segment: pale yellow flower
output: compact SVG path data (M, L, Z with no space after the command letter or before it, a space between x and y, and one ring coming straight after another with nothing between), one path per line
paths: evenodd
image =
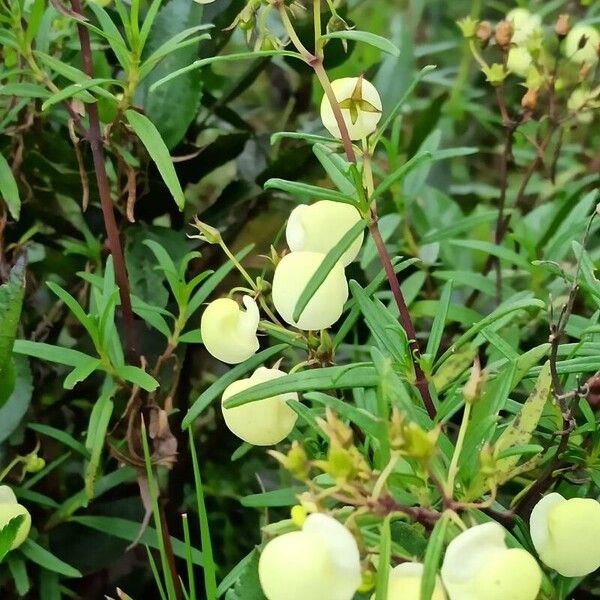
M420 600L421 582L424 569L424 565L420 563L408 562L399 565L392 569L389 576L388 585L387 600ZM441 581L438 576L431 600L446 600L446 596ZM374 594L370 600L376 600Z
M510 548L506 547L504 530L497 522L490 522L467 529L450 542L446 551L441 571L443 583L451 600L536 600L542 580L541 571L535 559L525 550L518 548Z
M286 237L288 245L292 251L309 251L327 254L340 240L360 219L360 215L355 207L348 204L326 200L322 200L310 205L299 205L291 213L288 220L286 231ZM363 233L361 233L342 256L340 260L345 267L357 257L363 241Z
M349 530L331 516L315 513L308 516L304 522L302 530L284 534L270 541L263 550L259 563L259 576L262 588L268 600L351 600L361 582L361 572L359 552L356 542Z
M507 67L510 72L520 77L525 78L527 77L532 61L532 57L527 48L520 46L510 48L507 59Z
M597 63L599 58L598 54L600 47L600 34L597 29L591 26L583 25L577 25L568 33L564 43L564 51L567 58L575 63L593 65Z
M251 357L259 349L259 342L256 334L260 316L255 300L249 296L244 296L243 301L246 311L242 310L237 302L229 298L220 298L210 303L205 310L201 319L201 334L202 340L208 352L221 361L231 364L237 364Z
M293 318L293 313L299 298L310 279L325 258L325 254L314 252L293 252L283 257L276 268L272 284L272 296L275 307L280 315L286 322L303 330L319 330L328 328L338 320L342 313L344 304L348 297L348 288L343 266L338 260L324 281L310 300L297 322Z
M20 525L15 538L9 548L12 550L20 546L27 538L29 534L31 526L31 516L28 510L18 502L16 497L11 488L5 485L0 485L0 530L7 526L12 519L19 516L23 516L24 518Z
M536 14L531 14L526 8L515 8L506 15L506 20L511 24L513 31L511 42L516 45L520 45L527 41L531 36L541 30L541 17Z
M286 393L252 402L233 408L225 408L223 404L227 399L236 394L258 384L282 377L285 373L277 369L270 369L260 366L249 378L238 380L229 385L225 390L222 397L222 410L226 425L236 436L253 445L264 446L276 444L286 438L292 430L297 419L297 414L286 404L288 400L298 401L298 395L294 393Z
M575 577L584 576L600 568L600 503L593 499L574 498L567 500L559 493L550 493L540 500L532 511L530 519L530 532L533 543L542 562L565 577Z
M344 121L348 130L349 135L352 140L360 140L374 132L382 115L382 106L381 99L375 87L362 77L349 77L335 80L331 83L335 97L340 105ZM325 95L321 103L320 113L322 121L326 129L336 138L342 138L329 98Z

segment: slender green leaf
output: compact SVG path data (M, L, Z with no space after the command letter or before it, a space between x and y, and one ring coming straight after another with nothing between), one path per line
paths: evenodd
M5 202L13 219L18 220L20 215L21 202L19 192L16 181L6 158L0 153L0 195Z
M300 295L294 308L293 317L294 321L297 322L306 308L312 298L344 253L362 233L367 223L364 219L360 220L347 231L338 242L325 256L317 269L311 277Z
M184 210L185 198L171 158L169 152L156 127L147 117L131 109L124 112L129 123L142 142L156 166L180 210Z
M233 408L254 401L291 392L297 392L336 389L345 389L359 387L375 387L379 380L377 372L371 363L354 363L344 366L328 367L292 373L268 382L258 384L232 396L223 404L228 408Z
M356 41L368 44L396 57L400 55L400 49L386 38L366 31L352 29L350 30L334 31L321 36L321 39L343 39L352 41Z

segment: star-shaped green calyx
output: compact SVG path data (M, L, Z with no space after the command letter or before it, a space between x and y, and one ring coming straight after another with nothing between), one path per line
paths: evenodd
M362 93L363 76L358 77L356 85L350 97L344 100L339 103L340 108L349 110L352 124L356 124L360 112L379 113L382 111L363 98Z

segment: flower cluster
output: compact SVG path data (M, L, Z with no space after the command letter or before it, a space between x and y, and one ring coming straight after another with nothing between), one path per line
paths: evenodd
M495 29L486 21L477 22L467 17L458 23L464 35L472 40L472 51L491 84L498 86L511 74L523 80L526 91L522 101L523 108L531 111L536 109L538 93L543 90L550 99L562 93L568 93L566 107L570 116L580 122L589 123L593 117L593 110L600 107L600 88L591 86L595 66L598 62L600 54L600 32L595 25L577 24L571 27L569 14L561 14L555 22L551 38L546 35L540 15L533 14L524 8L515 8L506 14L505 19L496 24ZM489 45L496 47L501 51L492 65L488 64L480 51Z
M229 364L238 364L250 358L259 350L258 332L261 320L259 302L269 317L275 318L267 307L264 292L270 289L272 303L279 317L287 324L301 331L322 331L332 326L341 316L348 297L348 286L344 269L357 257L363 242L363 232L359 233L328 273L299 316L294 315L299 301L307 285L328 254L362 218L355 205L318 199L315 203L299 205L291 211L286 228L286 240L291 252L274 257L275 269L271 284L261 281L253 282L240 265L235 263L251 286L242 297L243 308L232 297L220 298L209 303L202 315L200 328L202 340L208 352L218 359ZM321 115L324 126L336 137L341 137L339 122L341 117L352 139L365 140L376 128L381 116L382 102L374 86L362 77L340 79L331 83L336 102L333 106L326 95L321 105ZM234 408L222 408L226 424L241 439L256 445L272 445L287 437L293 428L296 417L286 402L298 399L285 394ZM232 395L256 384L284 375L280 370L261 367L251 377L234 382L225 391L222 398L223 403ZM195 226L200 232L195 237L209 243L221 245L231 257L218 230L197 220Z
M356 591L364 589L358 546L351 532L332 517L321 513L312 513L306 519L299 530L284 534L268 542L261 555L259 570L261 584L268 600L352 600ZM464 530L448 544L431 600L537 600L542 582L542 570L535 557L524 549L507 542L505 529L493 520ZM600 504L597 500L576 498L567 500L557 493L551 493L543 498L534 508L530 521L531 539L541 562L565 577L585 576L600 567L600 546L596 543L600 532ZM419 600L424 566L417 562L404 562L390 570L388 582L388 600Z

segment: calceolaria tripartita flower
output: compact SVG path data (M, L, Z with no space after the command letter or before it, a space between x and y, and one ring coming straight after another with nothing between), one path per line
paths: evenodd
M220 298L210 303L205 310L201 319L201 334L202 340L208 352L218 359L229 364L235 364L240 363L252 356L259 349L259 342L256 334L260 317L259 310L254 299L249 296L244 296L243 301L246 311L242 310L235 300L228 298Z
M299 205L291 213L288 220L286 231L286 238L288 245L293 252L302 251L318 252L327 254L340 240L360 219L360 215L355 207L348 204L326 200L322 200L310 205ZM345 266L351 263L357 256L363 242L363 233L361 233L341 257L340 262Z
M565 577L578 577L587 575L600 568L600 503L593 499L573 498L568 500L558 493L550 493L540 500L532 511L530 519L530 532L533 543L542 562Z
M542 580L542 573L535 559L525 550L518 548L510 548L506 547L504 530L497 522L490 522L467 529L450 542L446 551L441 571L442 580L451 600L536 600Z
M352 140L361 140L374 132L382 115L382 105L380 97L375 87L362 77L358 77L337 79L331 83L334 94L340 106L345 124L348 130L349 135ZM341 138L341 133L329 100L325 94L322 101L320 111L322 121L326 129L336 138Z
M31 518L30 514L26 508L18 502L16 497L11 488L5 485L0 485L0 530L7 526L11 520L19 516L24 516L16 535L10 547L11 551L20 546L28 537L31 526Z
M259 563L259 574L261 586L268 600L351 600L361 582L360 556L356 541L348 529L332 517L324 514L314 513L307 517L300 531L296 531L279 536L268 543L262 552Z
M577 25L567 35L564 44L564 51L567 58L575 63L580 64L594 65L598 62L600 47L600 33L594 27L585 25Z
M264 446L276 444L286 438L292 430L297 419L297 414L286 403L290 400L297 401L299 396L295 393L287 393L252 402L233 408L225 408L223 404L230 397L255 385L284 376L286 374L280 370L260 367L248 378L235 381L226 388L222 396L222 411L226 425L236 436L253 445Z
M526 8L515 8L506 15L506 21L512 26L512 33L511 42L515 45L520 45L526 42L534 34L541 31L541 17L536 14L531 14Z
M304 330L319 330L328 328L338 320L342 313L344 304L348 297L348 287L342 264L338 261L329 273L324 281L312 297L296 323L293 317L294 310L299 298L310 279L325 258L325 254L314 252L293 252L283 257L277 266L274 275L272 285L272 296L275 307L282 318L289 324Z
M390 571L388 585L387 600L420 600L421 583L424 567L423 563L407 562L397 566ZM446 600L446 596L441 581L438 576L431 600ZM376 600L374 594L370 600Z

